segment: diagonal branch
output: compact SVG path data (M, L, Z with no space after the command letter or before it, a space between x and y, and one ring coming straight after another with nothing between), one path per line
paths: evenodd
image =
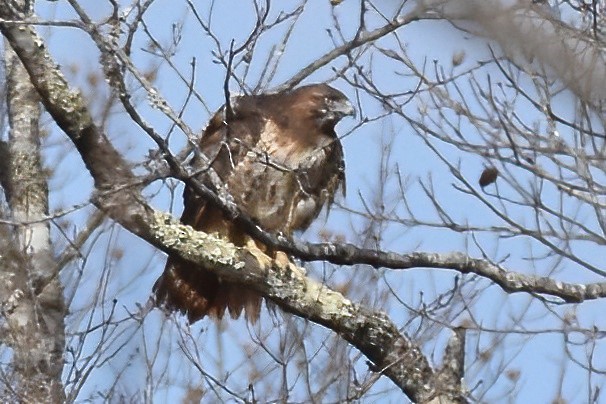
M371 311L346 299L340 294L306 277L295 268L264 267L248 250L238 248L224 241L181 224L172 216L156 211L147 204L141 194L141 188L125 160L94 123L80 94L71 90L32 27L6 24L0 20L0 30L9 42L24 65L48 112L75 145L93 178L97 192L93 203L128 230L162 250L216 271L222 277L245 282L280 305L284 309L323 325L336 332L360 350L374 365L374 369L390 378L415 402L461 402L461 393L447 386L441 386L427 360L418 347L401 334L385 314ZM0 8L0 19L17 21L18 17L5 8Z
M559 298L568 303L578 302L606 297L606 282L579 284L562 282L549 278L508 271L486 260L473 258L458 252L439 254L418 252L406 254L360 248L351 244L337 244L329 243L311 244L267 232L258 226L252 219L242 212L227 198L219 196L191 175L170 153L160 136L148 125L140 121L140 117L128 111L131 116L163 150L174 177L184 182L196 192L245 228L247 232L260 241L306 261L326 261L339 265L363 264L393 269L428 268L450 269L463 273L475 274L490 280L509 293L522 292L544 294ZM66 133L73 130L80 133L74 141L94 179L97 190L105 190L108 185L120 188L132 187L139 182L123 158L113 149L104 135L99 133L96 141L91 139L92 118L73 109L70 105L84 105L80 96L67 88L67 84L61 76L53 77L54 63L47 54L42 59L42 65L30 67L33 81L39 88L43 81L51 83L69 95L68 99L59 100L53 105L47 105L47 109ZM105 201L106 210L110 205L118 208L126 206L120 199L125 195L120 192L105 195L114 201ZM29 27L8 23L2 32L9 29L17 41ZM124 64L135 74L134 68L119 49L112 49L120 63ZM89 32L103 53L101 39ZM94 166L88 167L88 161L98 161ZM165 100L160 99L161 103L166 105ZM105 144L111 147L107 152Z
M507 292L512 293L516 292L539 293L557 297L569 303L606 297L606 283L584 284L575 284L559 282L548 277L542 277L507 271L488 260L476 259L461 253L438 254L417 252L410 254L401 254L362 248L349 244L312 244L290 239L266 231L236 206L219 178L210 166L208 159L202 155L198 155L203 164L201 168L209 177L218 193L212 191L181 165L180 160L173 156L162 136L140 116L131 102L125 82L117 66L122 66L134 76L145 89L152 100L171 120L187 133L186 125L177 119L169 104L137 70L123 50L99 32L81 7L75 1L70 0L76 12L85 23L83 27L105 57L107 79L116 88L125 109L132 119L158 145L170 167L172 176L182 181L210 204L221 210L232 220L236 222L250 234L263 243L307 261L326 261L339 265L349 265L362 264L393 269L428 268L450 269L466 274L475 274L491 280ZM317 61L326 63L347 51L381 37L414 20L421 9L399 17L394 23L357 37L354 41L337 48ZM306 68L291 80L285 88L294 85L304 78ZM188 133L190 139L194 136Z

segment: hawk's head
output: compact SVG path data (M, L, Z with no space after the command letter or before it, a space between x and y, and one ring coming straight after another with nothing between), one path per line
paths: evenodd
M304 111L307 116L313 119L320 128L327 130L333 130L336 124L345 116L355 116L356 112L352 104L343 93L325 84L315 84L301 87L292 91L291 96L298 100L293 105L298 111Z

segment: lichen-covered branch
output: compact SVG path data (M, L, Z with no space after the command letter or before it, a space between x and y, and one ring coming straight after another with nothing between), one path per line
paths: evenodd
M284 309L330 328L355 346L373 362L374 369L389 377L414 401L429 401L435 396L457 398L460 393L452 382L447 387L431 368L427 360L413 343L402 335L384 314L370 311L353 303L325 286L307 278L294 268L266 267L251 254L211 235L201 233L179 223L173 217L157 212L148 206L141 194L141 183L123 158L94 123L81 96L70 88L32 27L21 24L4 23L0 20L0 29L22 60L47 110L73 142L94 179L97 192L94 201L99 208L130 231L164 251L215 270L224 278L246 283L277 303ZM247 231L258 240L305 260L322 260L344 265L364 264L392 269L427 268L443 268L466 274L475 274L491 280L506 291L550 295L568 302L577 302L606 296L606 283L574 284L559 282L547 277L530 276L506 270L497 264L484 259L476 259L462 253L448 253L440 254L419 252L403 254L365 249L349 244L309 244L268 233L244 215L236 214L234 219L246 224ZM362 35L355 41L328 54L308 69L315 70L319 63L326 63L354 48L393 31L404 20L382 30ZM199 194L206 197L209 190L174 164L171 174L183 180ZM116 57L125 67L127 55L115 53L118 49L100 47L112 57ZM163 139L131 114L132 118L155 139ZM16 21L18 16L0 8L0 18ZM305 69L287 84L294 85L308 74ZM451 369L455 376L460 374L460 366ZM214 195L211 203L220 204L221 200ZM417 17L411 14L409 21Z
M303 275L303 270L292 266L284 268L275 263L270 267L265 267L249 252L217 237L196 231L182 224L166 213L155 212L150 224L156 243L165 246L182 257L214 269L222 278L244 282L279 305L285 310L323 325L336 332L362 352L374 364L372 369L389 377L415 402L430 402L435 399L443 403L462 401L460 388L455 384L441 384L440 380L418 347L407 338L403 336L385 314L372 311L352 302L339 293Z
M508 271L485 260L475 259L461 253L441 254L423 253L401 254L364 249L348 244L311 244L290 240L265 232L244 215L237 215L234 219L245 225L249 233L264 243L279 248L304 260L323 260L342 265L364 264L395 269L404 269L420 267L452 269L464 273L473 273L491 280L509 292L520 292L541 293L561 298L566 302L577 302L606 296L606 283L576 284L561 282L545 277L530 276ZM45 50L43 44L31 27L7 24L1 29L10 40L21 44L23 57L38 61L27 66L38 91L49 96L41 98L51 114L66 133L73 133L72 138L93 176L98 191L121 186L129 190L137 182L125 161L109 143L106 137L95 128L80 96L69 89L66 82ZM134 209L124 203L125 194L121 192L103 193L105 208ZM193 179L188 179L188 184L198 192L209 191ZM55 93L68 97L69 103L64 99L57 99ZM217 196L211 200L216 204L222 203ZM12 16L0 16L6 20ZM140 214L133 211L131 217ZM230 206L226 211L234 209ZM138 223L132 222L131 227Z
M138 187L128 185L136 183L134 176L123 158L94 124L81 96L70 89L46 50L42 41L31 27L13 25L0 22L0 30L10 43L25 66L47 110L75 145L94 179L98 193L94 201L97 206L130 231L163 250L215 270L223 277L245 282L287 310L330 328L354 345L372 361L376 371L388 375L413 401L428 402L438 398L451 403L450 397L458 397L459 393L451 391L448 386L439 386L426 358L412 342L400 334L397 328L384 314L370 311L345 299L341 294L307 278L298 271L263 267L251 253L233 246L210 235L194 231L169 215L156 212L145 203ZM8 9L0 9L0 19L18 19Z
M438 268L455 270L464 274L476 274L492 281L508 293L523 292L544 294L559 298L569 303L606 297L606 283L578 284L560 282L551 278L523 274L522 271L517 272L507 271L495 264L486 260L473 258L459 252L440 254L417 252L409 254L404 254L360 248L354 245L341 243L312 244L289 239L264 231L249 217L235 206L228 195L219 196L191 175L170 152L162 137L148 124L142 118L131 103L124 80L120 75L119 69L110 69L106 66L107 79L115 85L121 95L122 104L133 121L157 143L170 166L172 175L182 181L213 205L223 210L226 215L236 221L257 239L268 245L279 249L307 261L326 261L340 265L366 264L371 266L395 269L426 268ZM81 7L75 2L71 2L78 14L87 24L87 31L101 52L110 54L107 58L113 61L107 65L124 66L143 86L158 107L187 133L185 126L171 109L168 103L137 70L123 50L96 30ZM320 58L313 64L304 69L279 89L285 89L297 84L308 74L318 68L317 64L327 63L337 57L364 44L382 37L415 20L424 8L420 8L400 16L391 24L360 36L353 41L339 47ZM225 190L215 173L207 165L204 169L210 177L215 188L221 190L222 195ZM206 160L205 156L200 156L202 160Z

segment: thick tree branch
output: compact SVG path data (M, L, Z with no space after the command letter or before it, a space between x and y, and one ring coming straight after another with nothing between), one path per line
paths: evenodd
M415 401L426 401L443 390L434 380L434 375L426 360L412 343L402 336L383 314L371 312L350 302L342 296L308 279L294 271L269 270L258 263L247 252L180 225L172 218L156 212L145 203L140 193L141 186L127 163L94 124L80 95L71 91L32 28L27 26L0 23L0 29L16 50L27 70L47 109L57 123L73 141L92 175L98 192L94 203L129 230L162 250L214 268L225 278L243 280L288 310L334 330L358 348L385 374L393 380ZM364 249L348 244L308 244L267 233L246 216L236 214L234 219L247 224L248 231L263 242L306 260L323 260L338 264L364 264L395 269L403 269L424 267L449 269L464 273L473 273L491 280L509 292L543 293L562 298L565 302L574 302L606 296L606 283L584 285L558 282L546 277L535 277L505 271L498 265L486 260L472 258L462 253L438 254L424 253L400 254ZM214 203L233 213L214 193L181 169L176 176ZM0 10L0 18L16 19L5 10ZM202 241L212 244L210 249L200 249ZM216 251L222 254L205 256L203 251Z
M111 217L136 235L165 251L209 268L213 268L224 278L246 282L287 310L330 328L354 345L372 361L375 369L389 377L414 401L421 402L459 402L460 392L451 390L450 386L440 386L428 362L419 349L409 339L405 338L384 314L373 312L351 302L325 286L307 278L294 267L284 268L271 268L263 265L250 253L214 237L194 230L181 224L171 216L155 211L145 203L138 187L129 185L137 182L127 163L94 124L81 96L72 91L47 52L42 41L31 27L8 25L0 22L0 30L8 40L26 68L47 110L56 122L74 143L94 179L98 193L94 203ZM0 19L17 19L7 10L0 7Z
M585 284L574 284L559 282L547 277L528 276L521 273L506 271L499 266L486 260L472 258L462 253L437 254L417 252L410 254L400 254L369 249L363 249L351 244L312 244L290 239L264 231L257 223L239 209L232 201L217 175L208 164L208 159L204 156L199 156L204 167L195 167L193 171L203 171L209 175L214 187L220 190L220 195L212 191L188 171L171 152L160 134L156 133L153 127L145 122L131 103L126 86L119 70L108 66L124 66L139 82L145 89L154 103L191 138L184 123L180 122L175 112L170 108L169 104L137 70L123 50L99 32L82 9L76 2L71 2L75 9L86 24L86 29L102 54L106 54L106 72L108 80L115 86L124 107L134 122L150 136L158 145L170 167L172 175L185 183L210 203L221 210L264 244L277 248L306 261L326 261L340 265L366 264L371 266L395 269L426 268L450 269L463 273L472 273L491 280L509 293L522 292L545 294L560 298L569 303L606 297L606 283ZM393 23L366 34L318 59L318 63L325 63L371 40L375 40L415 20L422 11L422 7L400 17ZM310 65L280 89L284 90L291 87L302 80L306 71L313 71L319 67Z
M508 292L524 292L545 294L560 298L564 301L570 303L606 297L606 282L587 284L575 284L562 282L546 277L529 276L521 273L506 271L501 267L485 260L472 258L462 253L437 254L417 252L409 254L402 254L358 248L354 245L329 243L311 244L268 233L224 198L220 197L194 178L173 159L167 155L171 163L171 168L175 177L183 181L211 203L224 211L231 217L245 227L250 234L264 243L275 247L306 261L322 260L341 265L363 264L394 269L427 268L451 269L463 273L473 273L491 280ZM88 168L96 171L93 175L98 190L106 189L105 183L120 180L125 187L131 186L137 182L126 163L115 150L105 152L103 147L88 145L95 143L84 136L80 136L76 144L86 163L97 156L103 167L97 166ZM82 133L86 134L89 117L80 116L66 104L67 111L83 128ZM163 147L162 138L130 111L131 115L148 134ZM47 81L39 68L33 67L36 80ZM121 192L116 192L112 197L116 199L112 205L117 207L125 206L119 202ZM104 135L100 134L97 141L101 144L109 143ZM11 31L30 29L26 27L13 25ZM116 172L117 178L106 174L113 167ZM80 100L79 95L66 91L75 100ZM48 68L53 68L54 64L49 59L46 63ZM57 121L60 125L62 117L60 113ZM59 87L68 86L62 78L63 82ZM64 129L77 130L68 126Z
M236 247L225 240L197 231L180 223L170 215L155 211L151 225L154 239L149 241L160 247L166 247L183 258L212 268L224 279L245 283L280 305L283 309L322 325L334 331L361 351L373 364L373 370L389 376L414 402L430 402L435 399L446 400L440 402L459 402L461 391L441 383L418 347L407 338L402 336L396 327L384 313L371 311L350 301L339 293L303 275L303 270L292 265L286 268L278 266L275 262L266 267L245 249Z

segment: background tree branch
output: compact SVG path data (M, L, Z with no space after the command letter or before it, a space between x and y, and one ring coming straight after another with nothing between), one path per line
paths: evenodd
M48 111L77 147L96 184L98 191L95 203L102 210L127 229L157 247L179 257L215 270L226 279L242 281L280 305L284 309L328 327L354 345L373 362L374 370L388 376L415 402L461 402L462 393L438 382L427 360L418 348L402 335L384 314L369 311L351 302L327 287L305 277L298 268L262 267L252 255L223 241L180 224L172 217L155 211L145 203L136 185L137 181L124 160L94 124L81 98L69 88L61 73L57 71L41 40L31 28L0 23L0 29L14 48L30 75L32 81ZM11 20L16 17L0 13L0 17Z
M603 378L605 322L599 315L606 291L601 255L606 244L604 137L603 81L604 18L599 2L467 0L441 1L353 2L244 0L237 9L219 2L185 4L167 8L157 0L137 0L126 6L114 0L87 2L37 2L38 18L12 1L0 9L0 31L19 57L7 52L6 60L22 59L28 72L7 68L9 112L0 106L15 137L0 139L0 180L7 203L0 199L2 235L2 312L0 381L11 395L25 397L12 370L41 368L35 357L47 364L41 380L60 398L59 380L65 385L66 402L102 397L113 400L150 402L178 396L191 401L323 401L398 400L404 392L411 401L497 401L505 395L523 401L599 400ZM197 145L201 128L228 95L262 93L313 82L327 82L355 101L360 119L340 122L337 131L346 153L348 194L304 234L293 239L265 231L239 209ZM269 298L258 323L201 321L190 326L178 315L167 316L147 303L152 283L166 260L164 252L215 269L223 278L240 280ZM178 212L184 184L264 244L289 253L295 263L286 267L179 224L167 211ZM37 348L28 352L11 343L9 325L27 317L33 332L14 334ZM59 369L61 341L65 341L63 378ZM47 112L40 119L37 93ZM192 167L187 159L193 152L200 164ZM542 367L546 359L559 361L556 366ZM45 265L35 251L47 251ZM554 388L548 391L533 388L546 383ZM52 334L50 323L66 331ZM15 362L17 353L28 360Z

